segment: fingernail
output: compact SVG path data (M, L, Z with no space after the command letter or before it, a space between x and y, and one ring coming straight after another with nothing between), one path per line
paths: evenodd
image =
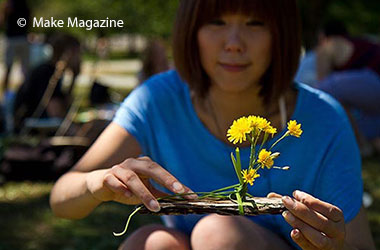
M186 195L185 198L190 199L197 199L198 197L198 195L196 194L188 194L190 195Z
M289 212L287 211L284 211L283 210L282 215L285 219L287 217Z
M196 194L192 194L190 195L191 199L198 199L198 195Z
M180 193L184 193L185 190L184 189L183 185L178 182L174 182L172 185L173 188L175 192Z
M305 197L305 193L301 191L297 190L296 189L293 193L293 196L299 200L303 199Z
M127 190L128 191L125 191L124 195L129 198L130 197L132 196L132 192L131 192Z
M156 212L160 211L160 207L158 202L155 200L151 200L149 203L149 207L151 211Z
M300 236L299 231L298 229L296 229L292 230L292 231L294 238L299 238L299 234Z
M293 215L288 211L284 211L282 214L282 215L286 220L290 222L294 222L295 219Z
M282 200L285 204L286 205L290 207L294 207L294 201L288 196L284 196L283 195Z
M184 198L188 199L193 200L198 198L198 195L193 191L189 188L187 187L185 187L185 193Z

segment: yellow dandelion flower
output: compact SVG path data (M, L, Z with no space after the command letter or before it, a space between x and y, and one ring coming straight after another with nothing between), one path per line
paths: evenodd
M269 170L273 165L274 164L273 157L270 155L272 154L271 151L267 151L266 149L262 149L259 154L258 157L258 164L259 162L262 166L262 168L267 167Z
M257 127L258 121L258 117L253 115L251 115L247 117L248 120L253 128L256 127Z
M249 120L245 117L238 118L240 119L234 121L227 132L227 136L229 141L235 144L237 143L241 143L244 141L246 141L246 135L250 133L252 130L251 124Z
M274 134L278 133L277 132L277 129L271 126L269 126L269 127L265 129L265 133L271 134L273 138Z
M258 125L257 127L261 130L265 131L266 129L270 127L270 122L268 122L265 118L259 117L258 118Z
M296 137L300 137L302 133L303 132L301 128L301 124L296 124L298 123L294 120L292 120L287 123L288 126L287 126L289 134Z
M245 183L249 183L252 187L254 181L255 181L256 178L260 177L260 174L257 174L255 170L252 169L248 170L247 171L246 169L242 171L243 179Z
M270 132L272 134L276 133L278 131L271 126L269 121L268 120L264 118L259 116L254 116L252 115L247 118L251 124L252 128L256 128L264 131L268 133Z

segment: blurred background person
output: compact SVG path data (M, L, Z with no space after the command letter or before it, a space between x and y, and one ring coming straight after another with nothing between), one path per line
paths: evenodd
M150 39L145 50L143 53L142 63L143 65L141 70L138 74L138 80L140 84L146 80L151 76L158 73L166 71L169 69L169 61L168 61L166 48L163 42L159 39Z
M49 42L53 48L53 54L51 60L41 64L32 70L25 81L21 86L17 92L14 107L14 118L16 131L18 131L23 125L25 119L32 116L40 104L40 102L48 87L54 87L53 93L49 99L47 105L44 109L41 117L32 117L35 118L64 118L71 102L71 93L73 89L76 77L79 74L81 61L80 42L76 38L71 35L65 34L57 34L52 36ZM63 91L62 86L62 80L63 74L60 75L58 81L55 86L49 86L51 78L56 71L60 61L66 62L66 69L72 70L73 76L70 86L66 92Z
M6 42L5 53L5 74L2 85L2 91L5 96L8 89L9 81L9 77L15 58L19 59L21 62L23 76L25 77L27 73L29 66L29 44L27 40L27 36L28 32L30 17L30 10L27 4L27 0L8 0L3 3L1 7L0 20L0 25L5 27ZM23 17L26 21L26 25L22 27L18 25L18 20Z
M316 87L330 94L340 101L350 114L351 118L363 156L368 156L374 149L380 152L380 49L380 45L362 38L351 37L342 21L332 20L325 23L319 39L319 44L316 50L316 63L317 77L319 82Z

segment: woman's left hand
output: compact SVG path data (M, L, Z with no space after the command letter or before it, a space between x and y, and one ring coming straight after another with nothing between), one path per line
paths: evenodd
M343 249L345 244L345 223L343 213L339 208L331 204L322 201L306 193L297 190L293 192L294 199L288 196L282 196L283 202L288 211L284 211L282 215L285 219L293 228L291 235L292 239L304 250L324 249ZM268 197L279 196L273 193L268 195Z

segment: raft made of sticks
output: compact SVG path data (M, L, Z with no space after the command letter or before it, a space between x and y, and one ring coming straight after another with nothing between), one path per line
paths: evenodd
M214 213L222 215L239 215L239 207L237 202L230 199L203 198L203 199L188 200L178 199L163 199L158 201L162 210L155 212L148 210L143 204L142 207L138 212L141 214L168 215L204 214L209 214ZM269 198L259 197L249 198L247 197L243 203L244 215L249 215L253 216L263 214L279 214L286 210L280 198Z

